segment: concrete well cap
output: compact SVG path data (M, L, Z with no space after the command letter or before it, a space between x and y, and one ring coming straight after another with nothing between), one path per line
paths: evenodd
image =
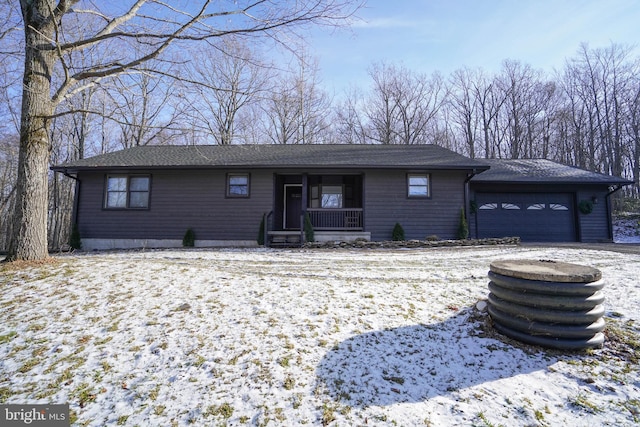
M549 260L528 260L499 260L495 261L490 264L490 271L497 274L510 277L532 280L569 283L590 283L601 279L602 275L601 271L592 267L582 265Z

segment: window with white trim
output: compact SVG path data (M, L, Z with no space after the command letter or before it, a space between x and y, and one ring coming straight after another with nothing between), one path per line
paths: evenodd
M425 174L411 173L407 175L407 196L411 198L425 198L430 197L430 174Z
M107 178L104 207L108 209L148 209L149 205L150 183L150 176L146 175L109 175Z

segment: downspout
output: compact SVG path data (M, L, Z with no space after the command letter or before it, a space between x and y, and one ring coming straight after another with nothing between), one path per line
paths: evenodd
M612 216L611 207L610 196L622 189L625 184L620 184L615 186L613 190L609 191L605 196L607 217L608 235L609 239L613 242L613 235Z
M467 223L469 223L469 218L470 218L468 209L469 205L469 193L470 181L474 176L478 174L478 170L474 168L470 174L467 174L467 177L464 182L464 192L463 190L464 198L464 207L465 216L467 219ZM478 235L477 228L477 214L474 219L474 232L476 239Z

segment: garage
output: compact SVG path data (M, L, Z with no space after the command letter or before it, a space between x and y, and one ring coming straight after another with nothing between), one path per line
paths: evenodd
M618 177L592 172L542 159L483 159L491 168L473 175L469 180L469 225L470 235L480 238L518 236L526 242L609 242L613 240L610 197L624 186L633 182Z
M574 209L575 201L574 193L498 193L478 192L475 199L478 238L518 236L525 242L565 242L576 241L576 217Z

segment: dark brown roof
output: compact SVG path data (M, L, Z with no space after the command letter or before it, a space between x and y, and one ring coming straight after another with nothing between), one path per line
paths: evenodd
M73 172L79 170L102 169L122 169L207 168L366 168L399 168L456 169L481 171L489 168L483 163L466 157L436 145L225 145L202 145L198 146L140 146L54 166L52 170Z
M593 172L543 159L520 159L516 160L498 159L483 159L482 162L490 165L490 169L472 178L471 183L508 183L521 184L532 183L549 184L553 183L568 184L619 184L626 185L634 182L617 177Z

